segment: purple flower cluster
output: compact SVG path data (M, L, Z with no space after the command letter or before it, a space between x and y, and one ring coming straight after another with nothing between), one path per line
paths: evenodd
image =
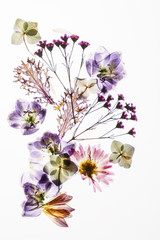
M33 172L26 172L22 177L22 185L27 199L23 204L23 216L29 217L33 217L38 216L41 214L43 207L44 202L47 196L54 197L57 195L59 190L58 189L49 179L47 175L43 172L37 172L31 173ZM27 178L26 176L27 174Z
M86 62L86 68L89 75L89 76L93 78L93 77L97 79L97 85L101 92L101 93L105 94L109 91L124 77L125 73L123 65L121 58L121 55L117 52L110 53L103 47L101 47L98 51L93 54Z
M73 35L69 36L66 34L63 35L65 36L61 36L60 39L56 40L54 39L52 43L47 43L47 41L46 40L42 41L38 41L40 42L36 45L40 47L41 47L41 48L37 50L34 54L42 58L43 52L43 51L46 47L50 52L52 52L54 45L58 47L60 47L64 49L69 45L68 40L69 39L71 39L74 45L76 43L79 38L79 36L77 35ZM89 46L90 44L88 42L82 41L77 44L81 46L83 50Z
M138 120L136 114L136 107L132 105L134 104L124 103L125 98L122 94L118 94L117 101L118 102L110 102L114 100L114 98L109 94L106 98L102 95L98 94L98 102L103 104L102 105L102 107L108 109L108 113L106 114L110 116L109 120L112 120L110 119L117 121L115 129L117 128L122 129L124 129L124 125L122 121L123 120L131 120L136 121ZM133 136L135 136L136 133L133 127L127 134L129 134ZM109 119L106 119L106 123L107 121Z

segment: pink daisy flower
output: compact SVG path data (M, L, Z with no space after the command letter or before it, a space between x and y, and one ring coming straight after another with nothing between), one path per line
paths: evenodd
M73 155L71 156L73 161L77 164L79 173L80 173L83 180L87 178L89 179L89 184L92 184L94 189L95 193L97 188L100 192L101 190L99 183L102 182L108 185L111 180L112 179L108 176L114 174L108 170L112 167L112 166L109 159L108 158L108 154L105 154L104 150L101 150L99 145L97 146L92 146L94 147L88 146L85 150L81 144L80 143L78 151L74 151Z

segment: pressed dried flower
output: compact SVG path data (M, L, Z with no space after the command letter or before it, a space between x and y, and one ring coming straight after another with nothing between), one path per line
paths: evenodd
M45 118L46 114L46 109L43 109L36 101L32 102L28 102L18 99L15 106L15 111L10 114L8 118L9 123L11 127L19 129L21 129L23 135L29 135L34 133L37 131L38 131L40 124L42 124Z
M112 179L108 176L113 174L108 170L113 166L110 163L108 156L104 151L100 149L100 146L92 146L94 147L88 146L85 150L82 145L79 145L79 149L72 154L71 158L78 166L78 170L81 175L83 180L85 179L89 179L89 183L93 185L94 192L97 188L100 192L101 190L99 183L103 182L104 183L108 185L111 180Z
M115 141L112 142L111 149L112 153L109 158L114 162L112 163L119 163L119 165L124 167L125 168L129 168L131 165L132 161L132 157L134 153L134 147L128 144L123 144L120 142L115 140Z
M24 41L24 37L26 37L28 43L33 44L37 43L41 38L39 33L38 32L38 24L35 22L27 22L21 19L17 19L15 23L14 28L15 32L13 33L12 38L11 40L12 44L18 45L22 43Z

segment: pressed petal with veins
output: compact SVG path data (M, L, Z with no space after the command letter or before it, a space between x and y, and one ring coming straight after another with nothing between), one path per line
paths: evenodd
M115 163L119 163L119 165L125 167L123 168L128 168L130 167L132 163L132 159L134 152L134 147L128 144L122 144L121 142L114 140L112 143L111 148L112 154L110 156L110 160L112 160L114 164Z
M28 43L33 44L37 42L41 39L40 34L38 32L38 24L35 22L27 22L21 19L17 19L14 26L14 31L16 31L12 34L11 43L17 45L21 44L24 40L25 43L25 35L28 42Z

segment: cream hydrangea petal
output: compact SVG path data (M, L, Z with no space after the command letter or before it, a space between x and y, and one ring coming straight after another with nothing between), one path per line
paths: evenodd
M87 98L89 95L89 89L87 87L86 91L84 88L84 91L78 93L84 98Z
M87 84L87 80L85 79L78 79L76 83L78 88L85 88Z
M100 91L96 84L92 87L90 89L89 87L89 92L93 94L95 94L99 92Z
M121 153L121 148L123 144L121 142L114 140L111 145L111 149L112 153Z
M121 157L119 153L112 153L109 158L109 159L113 161L113 163L118 163Z
M94 86L97 82L97 80L96 79L92 79L92 78L88 80L87 83L88 87L89 85Z
M21 19L17 19L14 26L14 30L19 32L23 32L24 30L23 25L25 22L25 21Z
M120 162L119 160L119 165L125 168L130 168L132 161L131 157L130 159L127 159L123 157L122 156Z
M28 24L27 32L28 31L32 29L34 29L38 31L38 23L34 22L27 22Z
M41 37L39 33L38 33L34 36L32 36L26 35L27 42L30 44L34 44L40 41Z
M132 158L132 157L134 153L135 148L132 146L128 144L124 144L123 155L128 156L126 157Z
M11 43L16 45L20 45L23 41L23 33L18 32L14 32L12 35L11 39Z

